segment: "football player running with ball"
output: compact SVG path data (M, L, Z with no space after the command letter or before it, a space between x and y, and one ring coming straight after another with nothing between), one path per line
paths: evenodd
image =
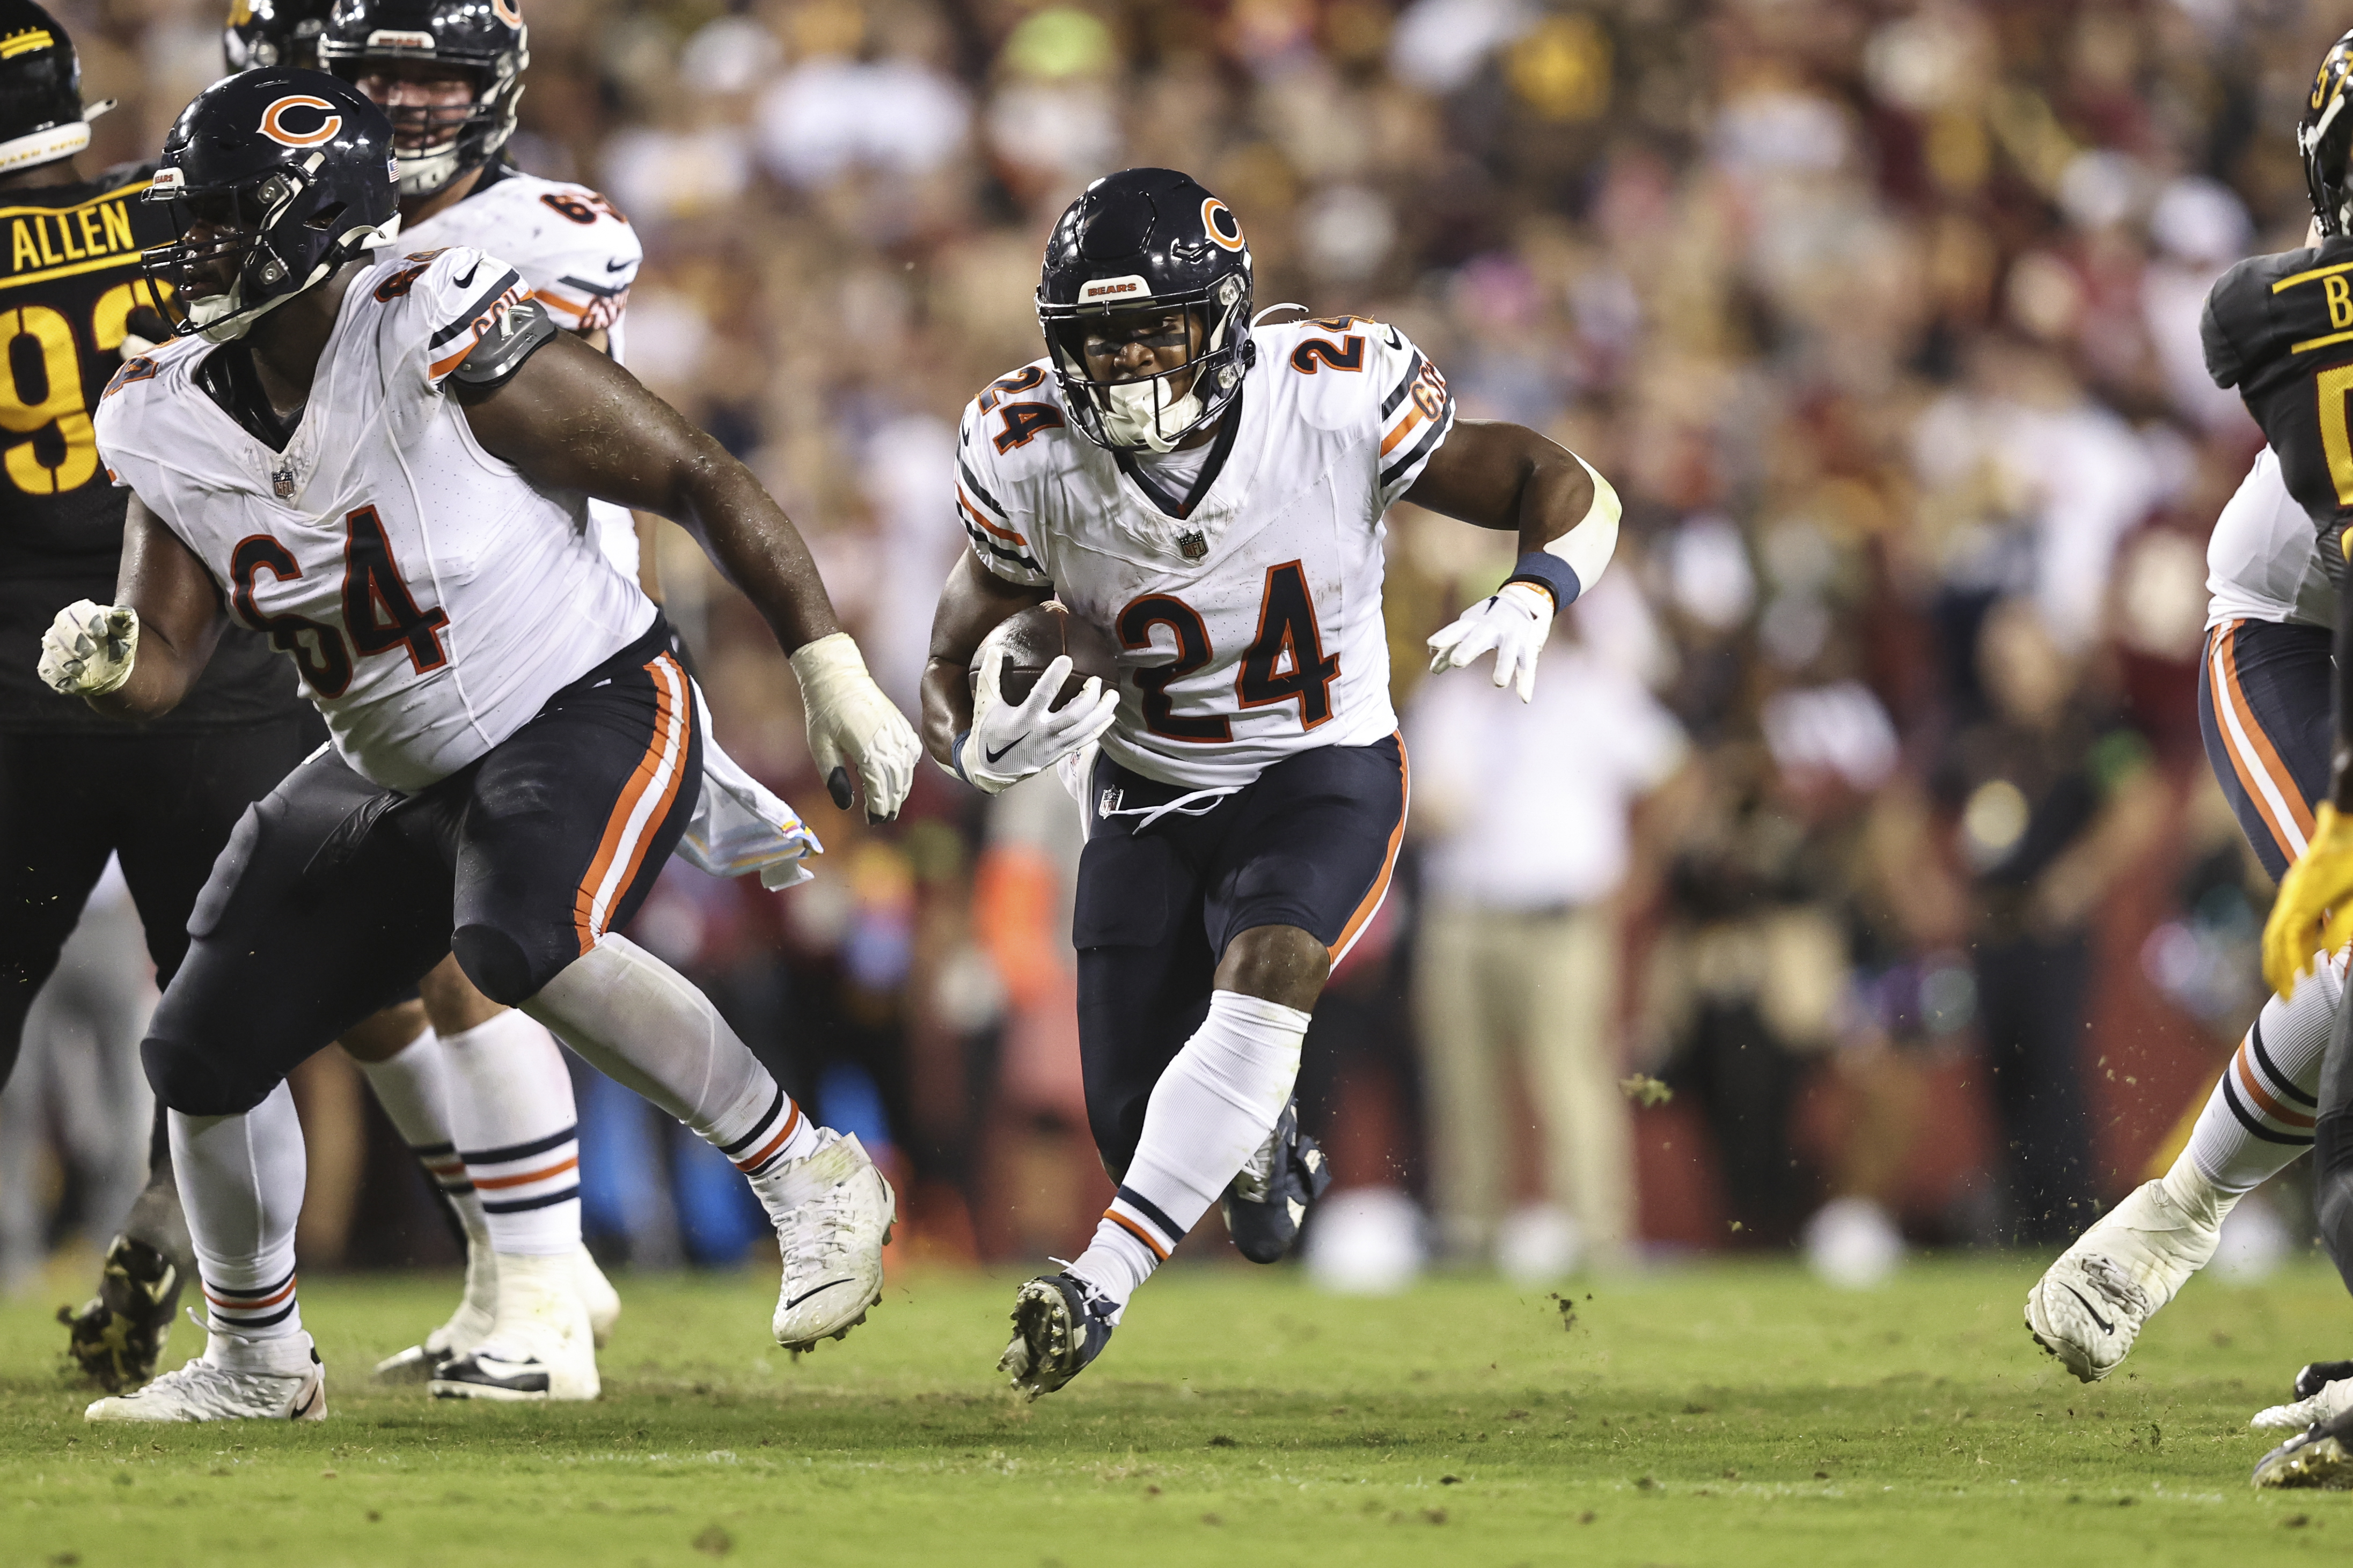
M583 495L677 518L768 618L801 680L814 752L845 757L877 815L896 811L917 753L913 732L867 677L795 529L744 468L596 352L558 329L510 266L470 247L375 260L397 228L392 126L349 84L314 72L269 68L229 78L196 98L172 131L153 190L174 203L181 241L150 255L185 306L181 337L123 365L99 408L97 439L109 473L132 490L117 605L70 606L44 646L49 683L123 718L169 712L202 669L227 616L267 633L294 662L334 738L244 818L196 907L190 957L164 995L142 1051L170 1129L209 1311L206 1354L134 1394L93 1405L94 1421L318 1417L324 1378L301 1320L292 1252L304 1158L285 1072L450 954L491 1002L523 1008L599 1068L681 1119L744 1170L778 1229L785 1272L773 1332L795 1349L848 1331L878 1298L892 1194L855 1141L811 1125L691 984L619 936L695 807L704 755L699 705L659 611L586 537Z
M1382 605L1384 512L1400 499L1520 539L1513 578L1430 640L1437 668L1494 654L1494 681L1529 695L1550 624L1608 564L1618 533L1618 498L1582 459L1525 427L1459 419L1442 376L1398 330L1357 316L1254 325L1250 254L1236 215L1185 174L1136 168L1096 181L1061 216L1048 244L1037 304L1049 353L987 387L964 413L956 476L959 516L973 545L943 588L923 690L924 744L939 765L988 794L1098 747L1081 794L1089 830L1074 903L1081 1042L1091 1130L1118 1194L1076 1260L1020 1288L1000 1369L1032 1397L1060 1388L1102 1352L1134 1291L1215 1203L1245 1256L1270 1263L1283 1255L1327 1173L1297 1126L1293 1090L1305 1031L1324 982L1385 897L1408 810L1408 765L1390 703ZM1050 663L1025 701L1007 700L993 642L1009 618L1051 596L1124 648L1113 684L1092 678L1057 709L1072 661Z

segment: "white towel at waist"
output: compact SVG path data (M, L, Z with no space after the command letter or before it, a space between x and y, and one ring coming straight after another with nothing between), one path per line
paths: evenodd
M815 875L803 860L823 852L822 845L789 805L758 783L717 744L711 730L708 703L698 685L696 708L702 731L703 763L701 790L694 812L675 852L687 862L716 877L730 878L758 871L764 887L776 891L809 879Z

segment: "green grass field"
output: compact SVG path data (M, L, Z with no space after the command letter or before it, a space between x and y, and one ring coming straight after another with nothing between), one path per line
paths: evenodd
M61 1333L37 1301L0 1307L0 1564L550 1564L849 1563L1065 1564L1677 1563L2210 1563L2315 1558L2353 1552L2353 1498L2252 1491L2246 1474L2267 1445L2243 1425L2306 1358L2346 1352L2353 1318L2333 1274L2308 1264L2253 1292L2197 1284L2156 1323L2126 1374L2085 1389L2034 1351L2018 1318L2029 1264L1928 1262L1871 1295L1831 1294L1788 1265L1710 1265L1578 1287L1563 1301L1483 1280L1437 1281L1389 1300L1319 1297L1292 1273L1180 1268L1149 1287L1103 1363L1044 1403L1017 1405L993 1376L1012 1281L944 1274L897 1276L870 1324L797 1365L764 1341L774 1281L756 1277L621 1279L628 1312L605 1360L606 1397L594 1406L477 1407L370 1388L363 1370L448 1310L453 1280L330 1278L305 1286L305 1316L330 1363L330 1421L297 1426L91 1428L58 1365ZM174 1360L202 1338L184 1322Z

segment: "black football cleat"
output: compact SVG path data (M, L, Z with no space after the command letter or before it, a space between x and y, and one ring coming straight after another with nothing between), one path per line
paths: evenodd
M1330 1166L1314 1140L1300 1131L1295 1098L1284 1109L1267 1144L1236 1177L1220 1203L1227 1226L1239 1251L1253 1263L1272 1264L1285 1258L1294 1244L1308 1207L1325 1192L1331 1183Z
M2316 1397L2328 1384L2353 1377L2353 1361L2333 1361L2307 1364L2298 1372L2294 1385L2294 1397L2299 1401Z
M1063 1387L1102 1352L1111 1339L1117 1305L1084 1280L1066 1272L1036 1278L1020 1288L1012 1315L1016 1333L998 1362L998 1370L1009 1375L1014 1388L1032 1400Z
M2270 1451L2254 1468L2251 1482L2259 1489L2353 1489L2353 1411L2328 1421L2319 1422Z
M150 1245L117 1234L104 1256L99 1294L78 1311L60 1306L57 1320L69 1327L69 1353L84 1373L112 1394L137 1387L153 1378L176 1317L185 1276L172 1259Z

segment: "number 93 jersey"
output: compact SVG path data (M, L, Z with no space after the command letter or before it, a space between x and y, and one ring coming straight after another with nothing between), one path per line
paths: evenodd
M195 379L213 345L184 337L124 363L106 390L95 423L100 452L111 478L132 489L210 570L233 616L292 658L343 757L376 784L415 793L472 762L532 720L551 695L643 634L656 615L649 600L609 564L588 536L582 500L540 490L480 446L444 383L472 354L513 352L530 290L512 267L474 248L458 247L388 259L359 274L345 293L301 418L281 452L249 433Z
M2207 368L2218 386L2237 387L2276 457L2281 477L2320 535L2319 560L2331 583L2343 586L2348 551L2345 531L2353 524L2353 431L2348 431L2347 396L2353 392L2353 238L2331 236L2321 246L2242 260L2218 280L2208 295L2201 327Z
M964 412L958 452L958 515L980 563L1006 582L1051 589L1072 612L1109 631L1121 647L1120 713L1102 749L1117 764L1165 784L1208 789L1246 784L1274 761L1314 747L1371 744L1395 731L1382 602L1385 510L1410 488L1452 427L1454 403L1439 371L1395 328L1354 316L1254 327L1255 360L1208 445L1161 457L1103 449L1071 426L1045 359L992 383Z

